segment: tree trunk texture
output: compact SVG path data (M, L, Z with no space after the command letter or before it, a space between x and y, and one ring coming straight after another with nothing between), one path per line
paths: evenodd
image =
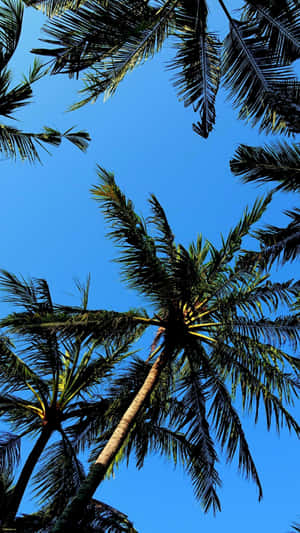
M127 409L106 445L91 468L87 477L82 484L78 492L68 505L52 530L52 533L71 531L75 531L78 520L83 516L84 510L91 499L95 491L103 480L110 465L121 448L141 408L154 389L158 381L167 359L165 355L161 354L157 359L151 368L142 386Z

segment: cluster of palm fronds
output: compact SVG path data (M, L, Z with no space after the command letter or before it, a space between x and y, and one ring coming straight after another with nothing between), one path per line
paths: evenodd
M92 0L73 2L62 0L28 0L28 4L38 7L54 18L45 25L43 41L48 44L48 48L34 49L36 53L52 57L52 73L66 73L77 76L80 71L88 69L84 78L85 87L82 91L85 96L73 109L97 98L101 93L112 94L127 73L160 50L166 40L170 38L178 52L167 67L175 72L174 81L180 99L199 114L199 121L193 124L194 131L206 138L213 128L215 121L215 101L219 86L222 81L239 113L240 118L260 124L260 128L267 131L292 133L299 130L299 85L291 66L292 62L300 57L300 20L297 0L247 0L239 19L235 19L223 0L218 0L218 4L229 24L229 33L224 40L210 27L209 14L210 2L205 0L160 0L154 1L136 0L129 2L122 0Z
M253 232L261 245L261 252L243 251L242 244L271 201L271 194L249 207L219 248L200 237L187 248L176 242L164 210L154 195L150 199L151 217L146 221L136 213L133 204L116 185L113 175L99 168L100 183L92 189L110 226L110 235L118 244L123 278L151 303L151 313L136 308L125 312L88 309L89 282L82 290L82 305L75 307L54 304L46 280L25 280L2 270L0 284L8 301L15 306L14 312L0 322L0 414L11 430L0 435L0 529L33 532L81 531L136 532L127 515L92 497L97 487L119 462L134 456L139 469L149 453L156 452L183 466L205 511L220 509L217 446L229 462L236 459L240 471L255 481L261 499L262 487L236 405L258 420L264 410L267 429L274 424L279 431L285 425L300 437L300 427L288 409L299 395L300 359L299 282L274 283L263 271L277 260L290 261L300 256L300 209L287 212L291 222L284 228L272 226ZM98 97L100 93L112 94L127 72L159 50L168 36L174 40L178 52L169 67L175 71L175 84L185 105L193 107L200 117L193 130L207 138L215 123L215 100L221 79L241 117L270 132L299 133L299 85L290 66L300 55L300 19L296 0L247 0L240 19L234 20L223 0L218 0L231 28L224 41L208 29L208 6L204 0L165 0L157 1L89 0L85 2L60 0L27 0L27 4L44 9L49 16L56 16L45 26L46 42L54 48L35 51L53 58L49 72L75 74L86 69L86 98L73 108ZM299 145L282 143L260 149L241 145L231 163L232 171L246 182L277 182L276 190L299 192ZM17 46L21 32L23 8L19 0L2 0L0 11L0 114L10 119L16 110L31 101L32 85L48 71L36 61L24 82L12 88L7 66ZM14 158L39 160L38 150L45 142L56 146L65 137L84 151L90 137L84 132L60 132L46 127L43 133L25 133L9 126L0 125L0 152ZM41 509L35 514L18 516L19 507L27 487L33 481ZM145 357L132 356L132 344L150 328L155 328L151 350ZM34 438L33 448L21 466L20 442L25 436ZM87 475L77 455L89 450L92 465Z
M0 6L0 115L9 119L13 118L14 112L31 101L32 95L32 85L43 77L47 71L36 59L27 77L17 85L11 87L11 72L7 67L18 45L21 33L24 9L21 0L2 0ZM52 128L46 127L39 133L25 132L6 124L0 124L0 152L5 156L24 159L32 162L39 159L39 148L45 148L44 144L58 146L64 137L82 150L86 150L90 137L85 131L74 132L72 128L62 133Z

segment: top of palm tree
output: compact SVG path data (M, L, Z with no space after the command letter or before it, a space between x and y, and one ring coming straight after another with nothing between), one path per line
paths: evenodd
M237 455L240 470L255 481L261 498L262 489L258 473L238 414L234 407L234 400L240 397L243 411L254 414L256 422L264 406L267 428L274 423L279 431L285 425L300 435L299 425L286 408L298 394L300 363L292 353L300 343L300 325L298 315L289 311L299 288L293 281L274 283L254 265L246 270L241 266L242 242L267 208L271 197L257 200L251 209L247 208L241 219L217 248L200 237L188 247L177 244L163 208L153 195L150 199L151 216L145 220L136 213L132 201L127 199L116 183L113 175L99 168L98 173L102 182L93 188L93 194L103 210L110 227L109 234L117 243L122 274L127 283L151 302L151 314L135 312L119 313L87 310L83 313L73 308L61 307L60 311L44 317L34 313L26 325L16 315L14 328L36 331L47 329L65 336L87 332L90 339L96 339L102 324L108 329L115 330L117 319L119 335L139 326L157 328L147 361L135 361L120 379L112 383L107 431L98 437L98 448L103 449L120 419L120 404L126 410L143 384L151 367L161 358L164 365L158 383L134 423L115 461L135 450L139 466L150 449L161 451L176 451L174 458L181 457L193 481L195 492L206 510L211 507L216 510L221 506L216 492L220 480L216 470L217 455L213 434L230 462ZM287 306L289 314L279 315ZM87 424L87 433L94 430Z
M90 342L87 336L74 335L63 343L56 333L46 329L35 331L17 328L19 316L17 312L4 321L6 330L15 341L15 346L5 336L1 335L0 364L0 415L10 426L15 433L3 433L0 440L0 473L6 471L12 473L20 458L20 438L26 435L40 435L46 432L49 437L57 431L62 440L61 445L55 444L56 458L64 463L64 455L71 455L77 463L74 439L80 435L80 443L90 444L89 435L85 439L82 434L87 419L96 423L98 428L105 427L104 415L109 403L105 396L108 380L117 366L130 354L129 347L135 336L127 335L126 341L116 334L114 342L103 335L96 340ZM54 313L55 309L47 282L41 279L27 281L2 270L0 282L1 288L6 292L7 300L19 307L21 316L28 321L32 315L47 316ZM89 282L83 291L82 305L77 308L84 312L88 302ZM49 476L55 467L54 459L46 468ZM46 493L49 488L44 479L41 493ZM45 476L42 467L38 479ZM46 501L52 498L46 494ZM67 436L72 433L72 440ZM75 425L78 433L74 431Z
M108 0L68 3L64 0L28 0L28 4L44 9L49 16L57 15L44 28L44 41L49 47L32 50L38 54L53 57L51 70L53 74L64 72L73 75L87 69L84 79L83 99L71 108L74 109L96 99L102 92L107 96L113 94L121 81L128 72L160 50L166 40L171 38L177 51L174 59L170 61L168 68L174 71L174 83L178 90L179 99L187 106L192 106L199 116L199 120L193 124L194 131L206 138L215 126L215 101L219 86L222 80L234 105L239 111L239 117L253 124L259 123L261 129L274 132L294 133L300 130L299 84L290 66L292 62L300 57L300 20L297 0L270 1L266 0L247 0L239 20L233 17L225 0L218 0L219 5L229 24L229 32L224 42L210 26L209 13L210 2L205 0L166 0L153 2L142 0L127 2L123 0Z

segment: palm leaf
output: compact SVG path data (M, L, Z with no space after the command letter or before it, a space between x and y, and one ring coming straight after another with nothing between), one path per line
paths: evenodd
M26 6L33 7L40 11L50 18L63 13L67 10L74 10L78 9L81 5L85 3L85 0L23 0Z
M232 404L231 398L223 381L218 374L215 367L206 356L202 349L202 360L205 365L204 369L207 373L211 386L211 390L213 394L209 414L212 418L216 433L222 449L226 449L227 460L231 463L238 448L238 464L239 468L247 477L251 477L257 486L259 493L259 501L262 497L262 486L251 454L249 448L239 417Z
M263 39L270 50L274 53L277 60L284 64L288 64L300 57L300 19L298 6L289 0L286 2L286 6L282 6L279 12L274 13L274 9L265 2L258 0L247 0L247 6L245 12L246 19L255 20L258 26L259 37Z
M263 147L253 147L246 145L240 145L230 163L231 171L237 176L241 176L244 183L258 182L259 184L275 182L279 183L274 190L291 191L296 191L300 192L300 145L295 143L290 144L284 143L278 143L271 145L266 145Z
M124 277L130 286L136 288L141 292L155 300L157 298L161 299L162 297L169 300L173 290L166 268L162 260L158 256L157 248L154 240L148 233L145 222L135 213L133 203L125 197L115 182L113 174L109 174L103 169L99 168L98 175L102 182L101 186L97 186L92 189L93 196L100 204L108 221L113 223L113 230L108 234L116 241L123 244L122 251L122 255L119 261L123 267Z
M275 132L297 132L299 128L299 107L292 113L288 105L290 101L282 91L295 85L295 78L291 70L287 67L278 65L276 61L270 54L267 47L257 36L258 30L256 24L242 23L231 20L231 29L224 43L222 66L224 77L224 84L233 100L234 107L240 107L239 117L255 124L260 122L260 128Z
M47 151L44 144L48 144L59 147L64 137L84 152L87 148L90 138L88 133L83 131L74 132L70 129L63 133L60 132L51 128L45 127L43 133L26 133L6 125L0 124L0 150L4 155L15 159L19 157L23 160L27 160L31 163L38 160L40 163L39 149L42 148Z
M211 245L210 250L212 254L212 260L207 267L208 272L207 276L212 282L214 274L218 272L221 265L229 264L233 257L241 248L243 238L248 235L251 228L262 216L266 210L271 200L272 197L269 193L265 198L257 199L250 210L246 208L241 218L235 227L230 231L226 240L222 238L223 244L221 250L218 250Z
M290 217L291 221L286 227L280 227L269 225L265 226L263 229L255 231L255 235L259 240L261 244L261 251L256 255L263 264L271 265L276 261L283 263L297 259L300 254L300 209L296 209L293 211L287 211L286 214Z
M44 31L50 38L42 40L51 45L56 45L55 49L33 49L34 53L54 57L52 73L67 72L71 74L77 73L81 70L112 56L125 46L128 39L141 39L145 27L147 27L149 18L153 16L156 10L143 3L126 3L119 0L110 0L109 6L104 2L97 2L89 0L75 12L70 10L59 17L55 17L49 24L45 26Z
M21 32L23 17L23 2L16 0L2 0L0 8L0 72L5 68L15 51L18 44Z
M179 50L175 58L170 64L170 68L178 71L175 77L175 81L174 85L179 89L178 94L179 98L183 101L185 106L193 105L194 111L199 111L201 121L193 125L194 131L203 137L207 138L215 122L215 100L218 89L220 76L220 54L221 44L216 35L207 31L207 8L205 2L199 1L195 5L188 2L184 2L177 16L177 21L179 44Z
M21 442L19 436L11 433L3 432L0 436L0 471L2 475L6 469L13 471L14 467L18 465L20 458L20 446Z

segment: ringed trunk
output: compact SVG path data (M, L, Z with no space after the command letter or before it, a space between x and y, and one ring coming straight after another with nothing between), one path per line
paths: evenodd
M91 468L87 477L82 484L78 492L65 509L63 513L51 531L53 533L64 532L69 531L76 526L77 521L83 516L84 510L91 499L95 491L103 480L110 465L121 448L141 408L154 389L158 381L167 360L166 356L163 352L156 360L149 372L142 386L125 412L106 445Z

